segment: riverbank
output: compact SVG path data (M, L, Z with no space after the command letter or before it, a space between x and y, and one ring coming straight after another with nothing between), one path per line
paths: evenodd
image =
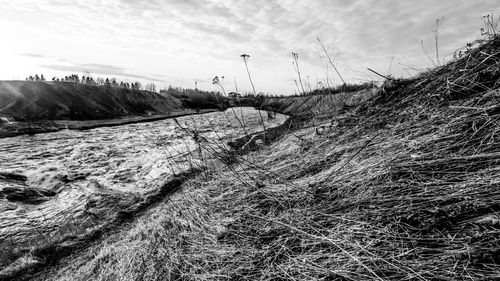
M328 91L323 91L326 93L306 96L282 97L271 97L264 100L260 107L262 109L268 110L291 116L299 116L312 118L315 117L324 117L333 115L363 103L371 99L376 96L379 90L377 87L373 86L373 88L357 90L352 92L344 92L333 94L327 94Z
M90 83L36 81L0 81L0 138L26 134L34 134L59 131L65 129L88 129L106 126L114 126L159 120L166 118L184 116L190 114L212 112L218 110L223 110L235 105L233 100L213 92L193 91L187 91L177 96L165 93L161 94L155 92L108 85L99 85ZM242 105L252 104L252 100L245 99Z
M0 81L0 117L22 121L53 120L87 120L110 119L133 115L144 115L150 113L165 113L184 109L183 103L178 99L169 95L161 95L154 92L107 85L99 85L68 82L28 81Z
M150 122L172 118L176 118L190 115L201 114L220 111L216 109L208 109L198 110L186 109L164 114L159 114L151 116L130 116L112 119L90 120L81 121L79 120L56 120L32 122L19 122L13 121L0 125L0 138L11 137L28 134L30 135L44 133L55 132L68 129L71 130L86 130L103 127L111 127L129 124L134 124L146 122Z
M364 104L345 109L342 114L306 120L269 145L243 155L233 155L209 171L184 182L178 191L153 209L147 211L119 232L109 236L36 276L40 280L481 280L496 280L500 271L500 217L500 144L500 89L498 69L500 65L500 40L496 38L458 60L423 73L411 79L387 81L382 89Z

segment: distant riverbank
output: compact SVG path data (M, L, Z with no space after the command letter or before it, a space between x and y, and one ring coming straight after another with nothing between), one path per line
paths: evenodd
M237 105L231 99L214 92L192 91L184 91L177 93L158 93L149 91L106 85L98 85L81 83L37 81L0 81L0 138L28 134L34 134L58 131L65 129L72 129L83 130L106 126L115 126L133 123L146 122L199 113L204 113L227 109L228 107ZM244 104L238 100L238 105L254 106L252 99L246 99Z
M155 121L185 116L189 115L209 113L219 111L215 109L194 110L192 109L185 109L167 113L169 114L159 114L151 116L137 116L137 115L111 119L93 120L57 120L29 122L3 121L6 123L0 124L0 138L11 137L28 134L34 134L54 132L67 129L72 130L85 130L102 127L110 127L131 124Z

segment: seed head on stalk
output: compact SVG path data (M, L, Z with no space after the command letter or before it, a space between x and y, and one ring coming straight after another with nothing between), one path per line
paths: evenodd
M248 60L250 56L251 55L245 54L243 54L239 57L242 57L244 62L249 79L252 87L255 98L257 96L253 81L252 80L248 67ZM266 130L263 118L261 114L260 110L258 110L262 125L264 132L264 144L265 142L265 132Z
M299 80L302 90L302 94L305 94L305 92L302 81L301 76L298 60L298 53L292 52L293 59L292 63L298 75Z

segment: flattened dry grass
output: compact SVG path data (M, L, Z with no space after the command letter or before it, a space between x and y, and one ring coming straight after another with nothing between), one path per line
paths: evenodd
M124 228L120 233L110 236L101 243L92 246L88 252L82 256L78 255L64 264L59 269L42 275L39 280L197 280L218 279L217 269L223 256L230 256L235 251L230 247L217 247L217 236L222 228L209 211L209 196L197 180L193 180L191 184L169 198L168 202L146 213L135 222Z
M500 40L496 38L461 59L412 79L387 83L380 97L339 116L322 121L329 126L321 133L305 124L303 129L296 130L264 149L239 158L231 167L223 165L208 178L199 177L184 184L184 189L170 200L141 218L120 235L97 247L81 264L64 267L52 279L92 280L498 280L500 273L500 121L498 81L500 77Z

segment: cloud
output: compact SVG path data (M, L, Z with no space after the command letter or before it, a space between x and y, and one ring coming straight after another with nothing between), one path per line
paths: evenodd
M109 76L118 76L131 78L138 79L142 79L150 81L159 82L164 82L164 79L160 79L161 76L151 75L143 75L130 73L126 72L124 68L115 66L97 63L85 63L81 64L77 63L73 63L64 65L58 64L45 64L40 66L42 67L54 70L70 72L74 73L75 72L79 73L82 72L88 72L92 74L99 74Z
M447 57L477 35L481 26L481 15L491 9L499 11L498 0L467 1L445 0L438 1L432 0L349 0L161 0L144 1L136 0L29 0L13 2L4 1L0 15L0 24L12 30L7 37L2 38L16 46L22 46L22 50L16 49L14 53L30 58L59 57L68 61L48 62L42 65L48 69L63 71L79 71L86 70L96 73L157 81L168 79L165 83L183 83L179 86L192 87L194 77L207 77L224 74L237 77L242 89L251 90L239 54L248 53L252 56L250 64L258 88L266 90L293 91L294 75L291 52L299 53L300 66L304 76L325 79L325 59L315 38L320 37L326 42L336 42L326 47L334 47L335 62L348 81L364 75L367 67L382 71L389 68L391 57L395 57L392 70L394 76L407 75L400 65L410 61L416 65L430 66L420 47L421 39L431 50L433 39L432 31L435 18L446 17L440 32L440 53ZM70 63L88 61L99 63ZM40 65L34 59L32 65Z
M37 58L44 58L46 57L40 54L34 53L19 53L18 55L26 57Z

